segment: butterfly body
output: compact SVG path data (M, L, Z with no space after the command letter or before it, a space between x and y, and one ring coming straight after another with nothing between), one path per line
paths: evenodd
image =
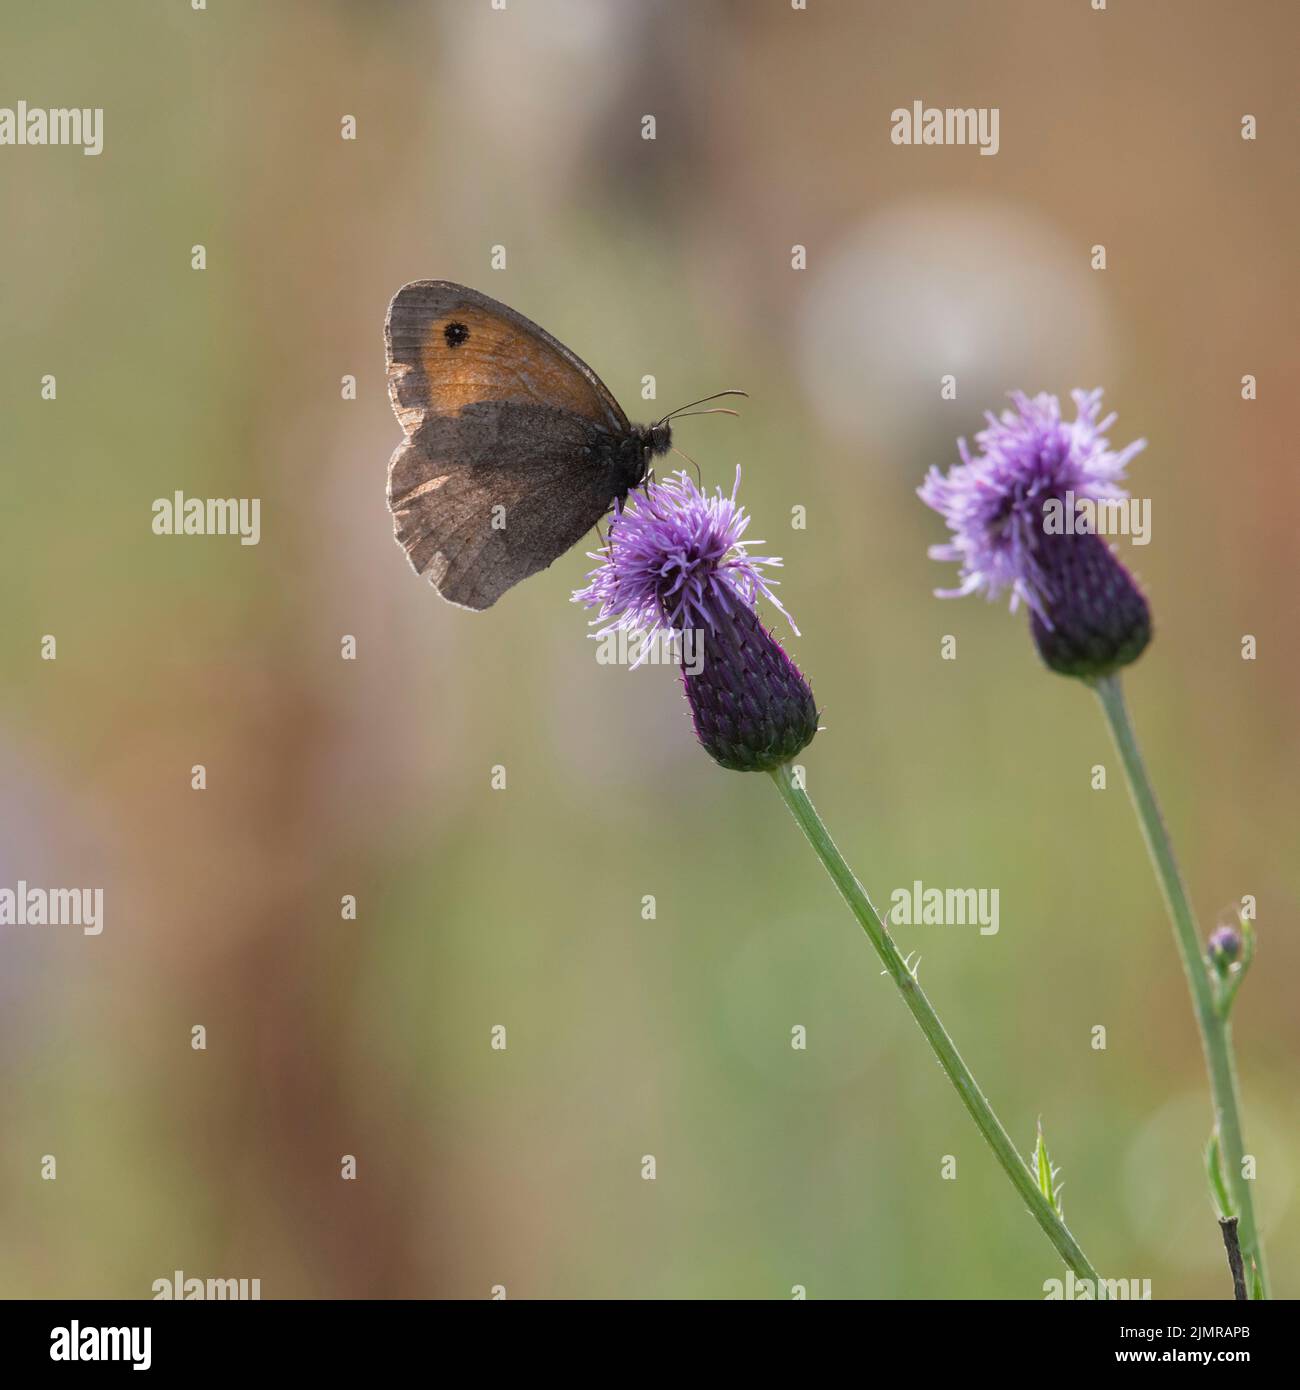
M621 505L629 492L645 480L654 457L665 454L671 447L671 426L665 423L650 425L629 424L626 433L621 436L606 435L599 438L593 449L593 457L607 470L607 479L617 505Z
M554 562L646 478L653 459L671 448L670 424L633 425L595 373L563 344L514 310L472 289L446 281L415 281L401 288L391 303L385 330L390 398L406 436L389 464L388 500L397 538L417 572L425 574L447 600L473 609L487 608L513 584Z

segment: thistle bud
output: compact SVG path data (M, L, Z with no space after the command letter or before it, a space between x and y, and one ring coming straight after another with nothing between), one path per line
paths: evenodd
M712 630L704 634L703 657L699 673L685 672L682 678L700 746L722 767L739 771L767 771L791 759L811 741L818 728L818 714L811 688L792 661L749 606L738 603L730 613L719 615Z
M1207 945L1207 953L1211 962L1222 972L1238 959L1241 953L1242 945L1241 934L1234 925L1220 925L1210 934Z
M1044 664L1057 673L1088 679L1106 675L1134 661L1144 650L1152 636L1148 604L1130 575L1105 540L1096 534L1043 535L1038 553L1042 582L1042 604L1031 612L1031 633Z

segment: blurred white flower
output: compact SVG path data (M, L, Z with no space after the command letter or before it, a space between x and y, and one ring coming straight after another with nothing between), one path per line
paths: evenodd
M918 413L941 406L940 378L954 375L962 420L1022 381L1050 383L1113 378L1105 309L1105 273L1090 269L1090 246L1068 241L1033 209L1008 201L943 194L912 198L886 206L843 245L810 261L811 284L799 327L799 366L809 397L829 431L849 444L887 445L916 436Z

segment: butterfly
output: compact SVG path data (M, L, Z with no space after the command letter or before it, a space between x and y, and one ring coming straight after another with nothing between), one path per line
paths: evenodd
M596 374L568 348L518 312L478 291L448 281L424 280L405 284L391 300L384 330L390 400L406 437L390 459L387 494L396 537L417 573L425 574L447 601L472 609L485 610L514 585L552 563L649 477L653 460L672 448L671 420L716 397L694 402L648 425L633 424Z

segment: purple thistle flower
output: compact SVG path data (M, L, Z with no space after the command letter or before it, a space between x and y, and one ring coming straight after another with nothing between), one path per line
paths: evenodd
M769 587L779 582L765 578L763 568L783 566L781 558L751 556L744 538L751 520L736 500L741 475L738 465L731 497L727 498L718 487L712 496L700 492L689 475L681 471L647 487L639 499L614 517L605 551L589 555L602 563L588 575L588 587L573 594L574 601L600 609L596 621L610 620L597 636L620 628L647 634L713 627L717 615L731 611L738 602L752 609L761 593L786 617L797 636L799 631Z
M604 623L596 637L622 628L648 639L658 633L696 632L702 649L698 669L683 669L683 682L698 740L713 759L730 770L767 770L787 761L809 743L817 730L818 713L808 684L754 610L759 596L767 597L798 633L763 571L783 564L778 557L750 555L744 537L750 519L737 501L739 466L731 495L702 493L684 471L652 483L612 519L605 549L590 556L599 562L573 600L598 611L595 623Z
M954 538L929 550L930 558L961 563L961 587L936 592L947 599L982 590L990 600L1009 590L1012 612L1024 601L1031 610L1031 632L1046 665L1061 673L1093 679L1135 660L1149 642L1151 628L1148 607L1137 585L1103 538L1090 530L1057 533L1046 521L1072 498L1074 504L1126 501L1128 494L1121 484L1127 464L1146 444L1139 439L1115 453L1104 434L1116 420L1114 413L1100 420L1102 390L1089 392L1073 391L1076 420L1064 422L1057 397L1042 393L1031 399L1020 391L1010 394L1014 406L998 417L986 412L987 426L974 437L979 451L972 456L963 438L958 444L961 461L945 475L933 467L917 492L924 502L943 516Z

